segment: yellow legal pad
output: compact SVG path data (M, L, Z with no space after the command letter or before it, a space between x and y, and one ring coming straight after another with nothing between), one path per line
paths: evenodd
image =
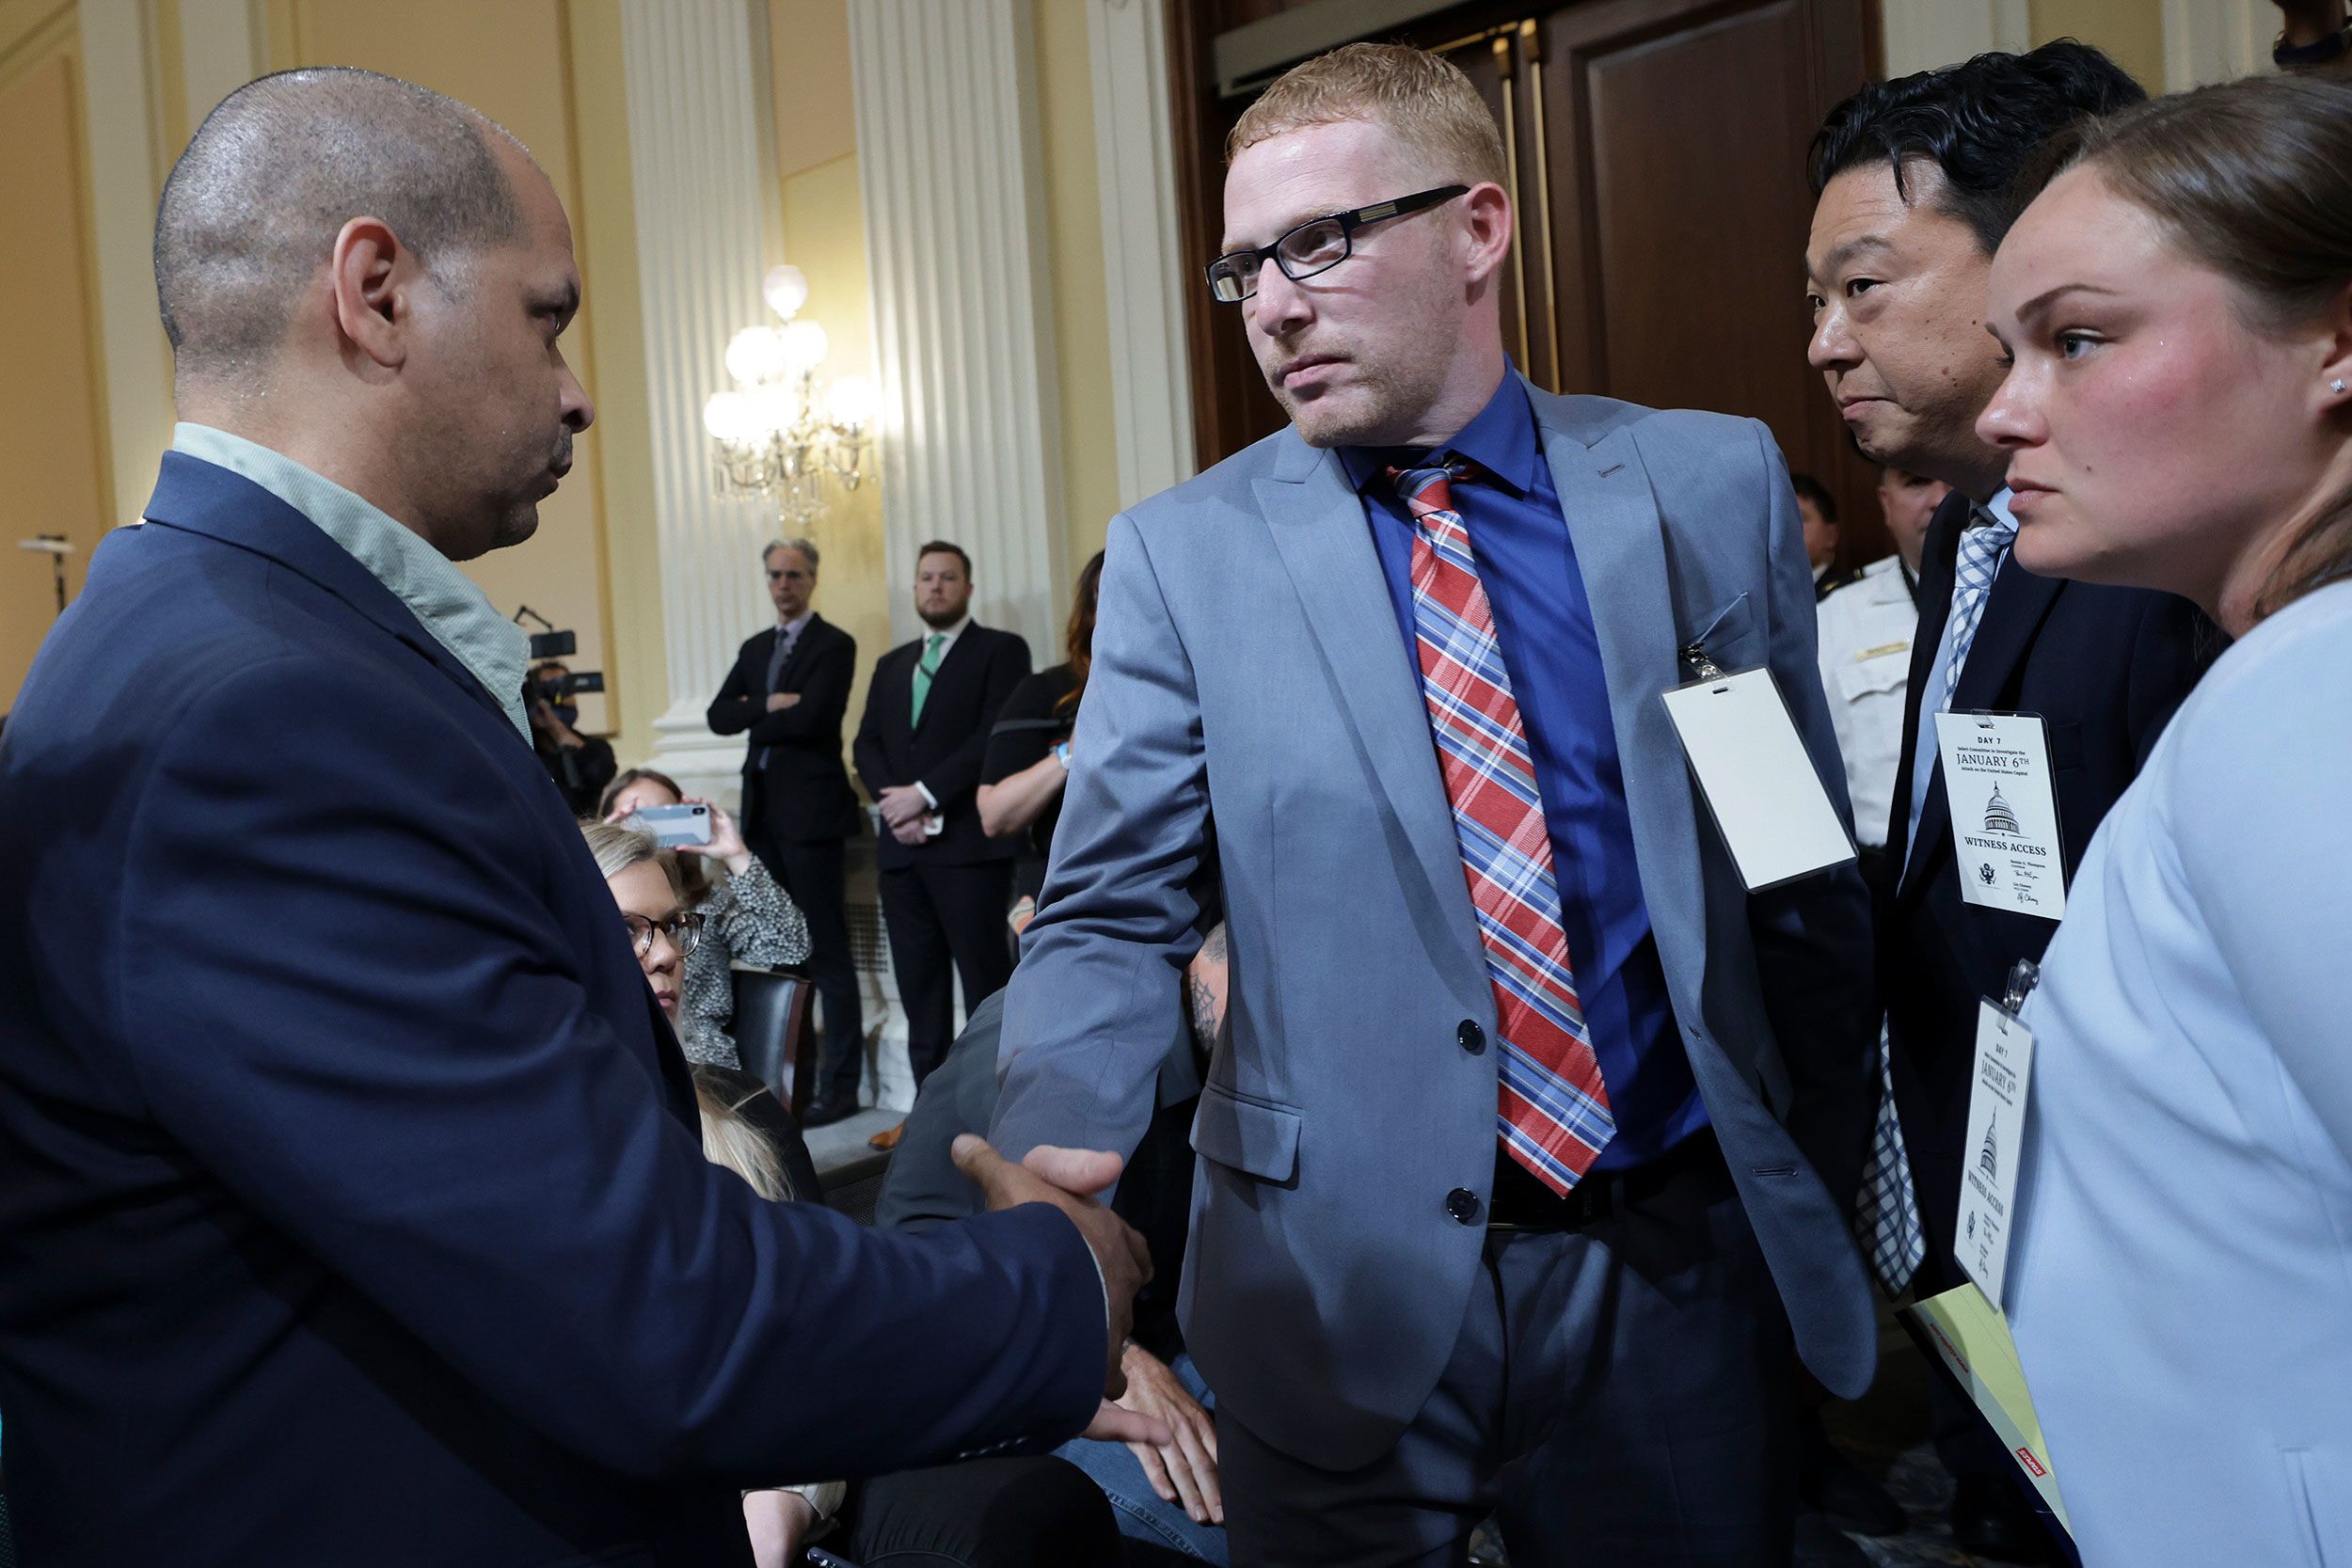
M1924 1342L1939 1356L1975 1403L2058 1522L2072 1533L2045 1442L2005 1319L1973 1282L1899 1309Z

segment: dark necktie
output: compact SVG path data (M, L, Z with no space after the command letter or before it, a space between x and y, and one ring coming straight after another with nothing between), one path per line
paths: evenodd
M801 626L779 626L776 642L767 672L767 689L771 693L776 691L784 669L796 643Z

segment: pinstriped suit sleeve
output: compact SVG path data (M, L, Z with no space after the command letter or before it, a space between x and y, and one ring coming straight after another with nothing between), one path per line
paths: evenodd
M991 1137L1007 1157L1017 1160L1040 1143L1132 1152L1153 1113L1156 1069L1183 1025L1180 974L1199 946L1191 882L1205 854L1209 811L1200 707L1190 663L1142 534L1123 514L1109 528L1090 676L1073 740L1073 767L1038 917L1025 932L1022 960L1007 994L1000 1056L1003 1088Z

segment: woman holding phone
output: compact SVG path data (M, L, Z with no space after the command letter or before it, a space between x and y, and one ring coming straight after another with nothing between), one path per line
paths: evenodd
M803 914L747 847L732 816L713 801L685 797L675 780L650 768L630 768L615 778L601 799L598 815L606 824L624 824L646 807L699 805L708 809L709 840L675 845L682 890L690 907L704 918L704 940L685 963L683 1003L677 1022L680 1042L691 1062L739 1069L739 1053L727 1031L733 1009L732 966L738 962L762 968L803 963L811 949Z

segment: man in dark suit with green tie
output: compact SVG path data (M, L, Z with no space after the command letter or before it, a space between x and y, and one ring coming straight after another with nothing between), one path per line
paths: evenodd
M969 557L958 545L933 541L917 552L915 603L925 634L889 652L878 664L852 753L858 773L879 805L884 828L878 853L882 901L901 1002L908 1015L910 1062L918 1085L943 1059L955 1033L949 970L961 980L966 1014L1007 983L1013 964L1006 923L1014 845L989 837L978 817L976 796L989 732L1014 686L1032 670L1028 644L1019 635L977 625L968 615L973 585Z

